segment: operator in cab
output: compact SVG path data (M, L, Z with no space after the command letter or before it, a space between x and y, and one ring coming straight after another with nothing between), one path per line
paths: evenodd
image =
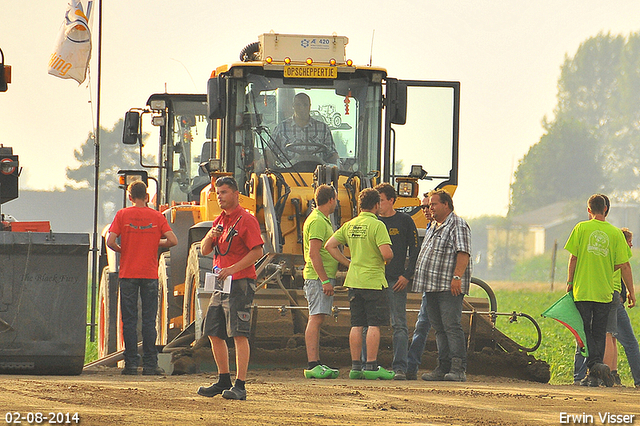
M328 163L337 164L339 157L329 128L325 123L314 119L310 117L311 100L307 94L302 92L295 95L293 102L294 115L278 124L274 131L274 139L279 151L287 157L292 165L298 163L308 161L319 163Z

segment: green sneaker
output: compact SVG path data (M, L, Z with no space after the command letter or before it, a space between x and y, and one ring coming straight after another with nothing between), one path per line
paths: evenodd
M364 379L364 376L363 371L359 370L350 370L349 375L349 379Z
M378 370L371 371L369 370L363 370L362 373L365 379L370 380L374 380L378 379L385 380L390 380L394 378L395 374L393 371L389 371L380 366L379 365Z
M328 365L321 365L332 372L331 377L328 378L334 379L338 378L339 374L339 370L337 369L332 368L327 366Z
M328 367L322 365L318 365L311 369L310 370L306 369L304 371L304 377L308 379L314 378L317 379L326 379L333 378L334 370L328 368Z

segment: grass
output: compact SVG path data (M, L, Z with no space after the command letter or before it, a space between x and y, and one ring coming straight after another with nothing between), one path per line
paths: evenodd
M546 361L550 364L551 377L550 384L567 384L573 382L573 360L575 349L575 340L572 334L563 326L555 320L541 317L540 314L550 306L564 294L563 290L553 292L518 290L495 290L499 312L522 312L530 315L539 323L542 333L542 340L539 349L532 354L537 358ZM507 317L499 316L496 324L498 329L523 346L532 347L535 343L537 335L534 327L526 318L519 318L517 323L510 324ZM618 343L618 370L624 385L633 387L633 381L624 350ZM635 308L628 311L634 331L640 330L640 309ZM472 288L472 296L482 297L482 290L476 290Z

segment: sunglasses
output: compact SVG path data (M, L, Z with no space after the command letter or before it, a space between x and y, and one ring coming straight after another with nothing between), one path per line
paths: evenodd
M236 191L238 190L238 186L236 181L233 177L224 176L216 179L215 184L216 187L221 187L219 186L225 185L229 186L232 190Z
M429 209L429 205L421 205L420 207L424 212L424 210L428 210Z

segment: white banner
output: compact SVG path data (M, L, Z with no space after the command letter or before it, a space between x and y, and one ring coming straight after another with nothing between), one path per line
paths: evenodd
M54 52L50 57L48 73L57 77L66 79L71 78L81 84L85 80L91 54L91 36L89 28L88 19L79 0L71 0L66 12L64 21L55 46Z

